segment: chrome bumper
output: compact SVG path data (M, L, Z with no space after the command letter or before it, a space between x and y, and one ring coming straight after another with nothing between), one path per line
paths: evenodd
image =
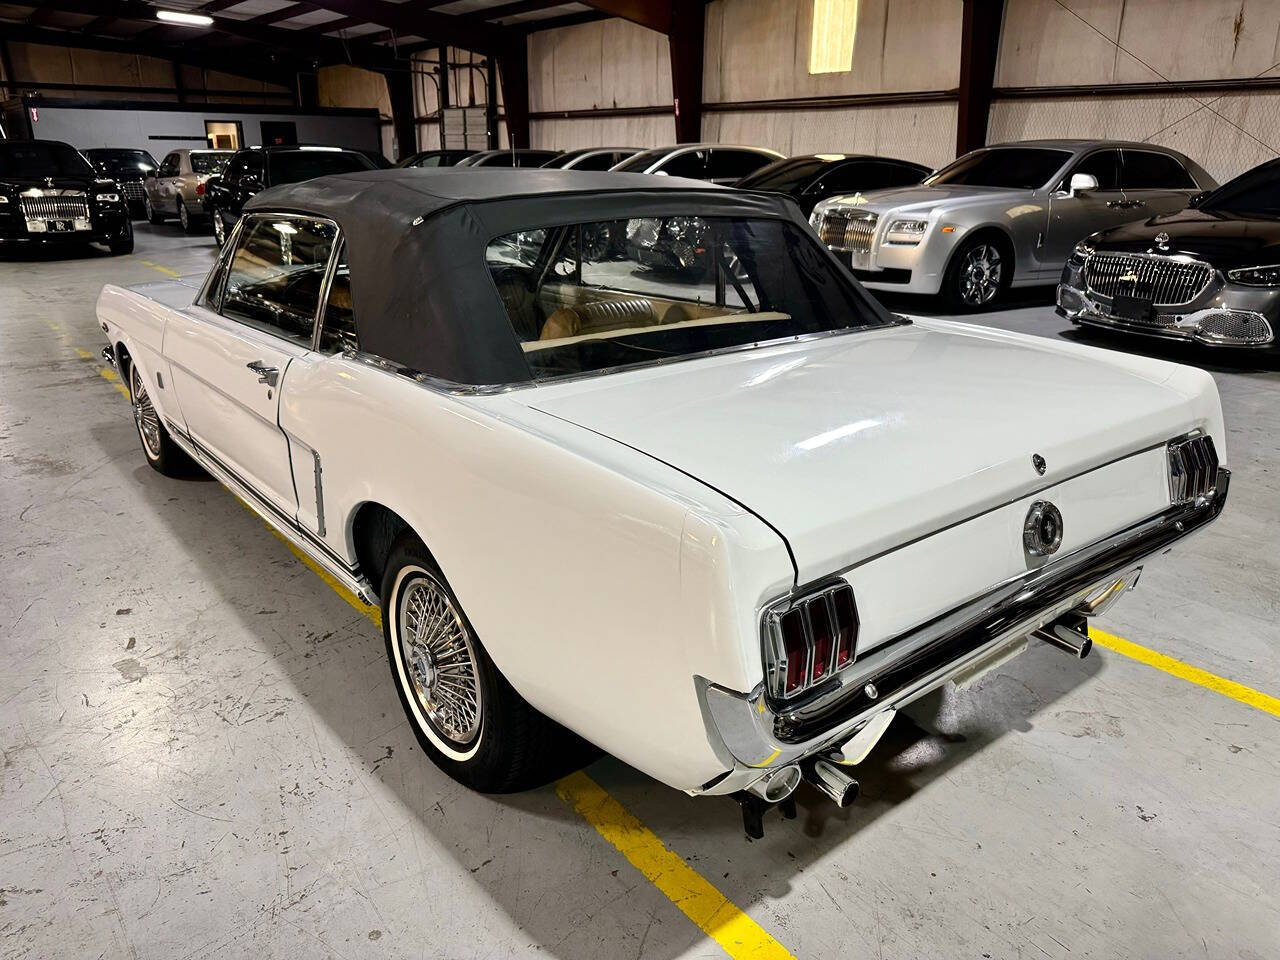
M831 749L850 739L865 722L886 709L904 706L1068 612L1096 613L1133 582L1133 575L1148 558L1214 520L1225 505L1231 473L1219 467L1214 494L1166 510L1058 561L1011 579L977 600L966 603L880 648L831 681L831 690L801 706L775 710L761 684L748 694L728 690L697 676L695 680L711 745L731 768L728 774L700 791L720 794L741 788L767 770Z

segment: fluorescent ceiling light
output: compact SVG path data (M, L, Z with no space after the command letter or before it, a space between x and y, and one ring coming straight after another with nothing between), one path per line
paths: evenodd
M190 26L211 26L214 22L212 17L206 15L166 10L161 9L156 12L156 18L162 21L175 24Z

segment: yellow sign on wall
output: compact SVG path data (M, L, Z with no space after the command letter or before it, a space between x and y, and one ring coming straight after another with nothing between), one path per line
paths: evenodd
M809 63L810 74L841 72L851 71L856 32L858 0L813 0L813 9Z

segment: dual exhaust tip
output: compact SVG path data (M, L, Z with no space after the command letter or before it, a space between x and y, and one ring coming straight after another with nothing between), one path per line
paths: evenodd
M840 765L819 756L808 758L800 763L789 765L767 774L746 788L748 792L771 804L778 804L788 801L804 779L842 808L850 806L857 798L860 788L858 781L843 770Z

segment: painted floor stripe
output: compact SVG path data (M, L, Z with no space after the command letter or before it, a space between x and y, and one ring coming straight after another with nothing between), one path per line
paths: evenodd
M181 272L146 259L142 259L140 262L166 275L173 277L177 277L181 276Z
M1223 678L1169 656L1093 627L1089 627L1090 638L1098 645L1184 680L1193 683L1267 713L1280 717L1280 699L1263 693L1234 681Z
M558 781L555 787L559 796L587 821L691 920L735 960L795 960L794 956L736 905L729 900L674 852L585 773L578 771Z

